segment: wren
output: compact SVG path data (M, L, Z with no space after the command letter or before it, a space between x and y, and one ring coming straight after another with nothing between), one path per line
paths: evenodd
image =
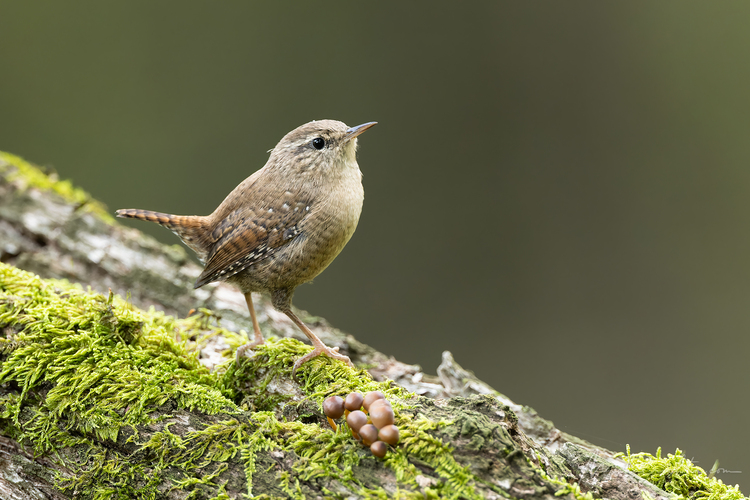
M370 122L351 128L339 121L321 120L305 124L287 133L273 149L265 166L240 183L224 200L212 214L207 216L182 216L137 209L123 209L116 212L116 216L155 222L171 230L195 252L205 267L195 283L195 289L215 281L227 281L237 286L244 295L254 328L254 340L238 349L236 354L238 362L245 351L263 343L263 337L256 317L251 292L262 292L270 294L273 306L288 316L312 342L314 350L294 362L293 373L304 363L316 356L323 355L352 364L348 357L325 345L292 311L292 297L296 287L311 280L322 272L342 250L354 232L360 216L364 197L361 174L356 159L357 137L377 123Z

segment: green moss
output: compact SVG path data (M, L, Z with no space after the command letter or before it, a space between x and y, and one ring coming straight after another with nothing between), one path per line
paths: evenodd
M738 486L727 486L719 479L710 476L701 468L695 465L683 455L681 450L677 449L674 454L668 454L666 458L661 457L661 448L657 449L656 456L646 453L631 454L629 445L627 445L627 454L618 455L626 460L631 471L667 492L675 494L690 500L741 500L745 498L741 493Z
M44 413L34 419L44 426L66 414L86 432L93 432L98 438L116 440L121 427L147 423L149 411L174 398L179 406L212 414L222 411L235 412L239 410L212 382L212 375L199 363L196 351L187 350L187 343L175 341L175 334L189 327L189 322L181 322L154 311L145 314L116 297L104 297L61 282L47 282L4 264L0 269L0 292L15 296L12 302L5 300L0 313L0 324L13 324L18 331L12 342L0 341L7 356L0 371L0 383L12 380L22 387L21 397L4 405L16 424L27 395L32 390L47 387L43 404ZM88 404L95 398L96 405Z
M227 488L243 486L251 498L256 480L276 485L277 497L306 498L311 492L301 481L316 483L325 496L340 497L345 490L365 499L479 498L479 484L503 495L507 493L484 481L456 460L450 441L470 439L462 448L474 452L499 443L494 437L508 432L468 414L453 421L431 418L415 411L415 396L391 384L375 382L367 373L321 356L307 363L298 372L299 386L289 383L293 362L312 348L291 339L272 340L254 350L254 356L236 365L230 349L227 362L210 373L198 360L201 347L214 336L221 335L233 349L247 341L246 337L221 328L215 315L207 309L180 321L153 310L140 311L116 296L104 297L63 281L46 280L0 263L0 330L7 338L0 338L0 432L63 466L56 485L76 498L161 498L176 490L188 492L187 498L228 499ZM393 404L402 442L382 460L376 459L351 436L345 424L334 432L320 418L320 405L327 396L381 390ZM738 500L744 498L737 487L728 487L688 461L679 450L665 458L644 453L631 455L628 447L627 460L631 470L665 490L691 500ZM114 221L103 206L84 191L11 154L0 152L0 175L26 189L31 187L55 193L81 210L88 211L109 222ZM558 495L587 500L594 498L577 486L532 467ZM292 465L286 468L258 460L261 453L272 450ZM386 466L399 482L395 492L377 486ZM430 486L421 489L415 479L427 467L438 476ZM184 250L174 247L180 255L172 258L185 259ZM266 493L255 498L276 498Z
M365 498L480 498L480 487L494 489L456 459L450 441L475 440L472 452L497 445L502 433L479 412L490 400L464 401L466 414L455 422L435 417L445 411L433 406L429 418L415 396L392 384L373 381L369 374L325 357L315 358L298 369L297 384L290 381L293 362L312 348L292 339L270 340L237 365L229 349L227 362L211 373L198 360L200 349L212 336L221 335L234 347L247 339L218 327L216 315L205 309L186 319L175 319L153 310L141 311L116 296L102 296L63 281L46 280L0 263L0 329L8 337L0 340L0 430L39 455L45 455L69 472L57 475L57 486L77 498L161 498L177 491L196 499L227 499L227 491L243 490L251 498L261 484L266 495L303 499L314 495L341 496L343 491ZM402 442L381 461L353 439L345 423L335 431L326 424L321 413L321 402L330 395L382 390L392 402ZM397 491L386 491L378 486L384 473L392 474L397 480ZM426 470L433 470L430 487L421 488L416 478Z
M369 498L477 498L475 476L452 457L452 447L441 440L440 431L453 424L413 414L414 396L390 383L375 382L366 372L323 357L314 358L297 372L298 385L290 382L293 362L312 348L291 339L272 340L254 350L254 356L236 364L230 351L227 362L211 373L198 360L200 349L212 336L221 335L235 349L247 339L219 327L214 314L206 309L180 321L155 311L140 311L116 296L104 297L63 281L46 280L0 263L0 329L8 334L0 342L0 430L39 455L50 456L70 472L57 477L57 485L81 498L148 498L163 495L165 482L174 490L187 490L196 498L222 498L238 467L250 497L257 479L281 485L276 494L302 498L310 493L300 481L316 481L323 490L338 496L344 489ZM327 396L382 390L393 405L403 442L381 462L355 441L344 424L335 432L321 420L321 403ZM105 208L80 189L15 156L0 152L0 173L23 189L31 187L55 193L79 207L112 221ZM259 462L260 453L271 449L292 461L289 468L276 471ZM418 472L412 460L433 469L440 480L424 490L415 482ZM376 488L386 466L400 482L396 492ZM183 423L187 410L214 417Z
M211 415L219 413L240 413L238 406L222 392L213 375L199 363L195 346L175 338L186 337L196 319L179 321L154 311L139 311L117 297L94 294L62 281L46 281L2 263L0 267L0 326L10 325L14 333L10 339L0 339L0 349L3 353L0 369L0 385L18 388L18 392L2 391L0 398L0 421L5 432L40 455L52 454L72 472L73 477L58 477L60 487L88 492L82 497L99 498L124 488L137 496L155 490L160 476L158 472L145 481L146 462L131 465L121 454L110 453L99 443L136 442L139 426L156 424L167 416L161 410L166 403ZM146 442L143 447L147 454L152 451Z
M113 223L114 219L107 211L104 205L90 196L87 192L75 186L69 180L59 180L55 174L51 175L46 174L37 166L30 163L15 155L0 151L0 174L4 175L11 181L20 181L24 187L34 187L46 191L52 191L69 201L77 207L94 213L106 221Z
M417 473L410 457L434 468L443 481L428 490L428 498L476 498L473 476L451 456L451 447L442 442L435 433L449 422L434 422L423 416L413 420L402 413L413 406L412 395L388 383L375 382L367 373L320 356L299 369L297 392L286 392L294 360L312 348L291 339L272 340L254 350L256 355L238 364L231 360L212 374L198 362L199 348L213 335L223 334L233 346L243 343L243 337L215 326L216 317L207 309L181 321L152 310L140 311L118 297L98 295L63 281L48 280L0 263L0 327L11 333L0 345L0 423L3 431L38 454L51 456L71 472L58 478L58 486L82 498L155 497L166 480L173 489L190 491L194 498L223 498L232 472L227 464L239 464L248 496L252 496L255 477L270 472L258 469L258 452L275 450L294 459L290 469L275 473L280 492L292 497L305 497L300 481L323 480L325 484L338 484L365 497L383 498L389 495L375 487L382 464L393 470L399 482L398 499L424 495L415 481ZM352 438L345 424L335 431L320 423L321 401L331 394L341 395L354 391L382 390L393 403L403 443L382 462ZM200 414L221 416L217 421L190 422L178 435L173 413L192 409Z

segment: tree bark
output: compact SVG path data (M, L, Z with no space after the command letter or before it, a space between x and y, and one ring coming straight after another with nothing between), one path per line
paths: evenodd
M325 320L300 312L301 317L327 345L339 347L357 365L366 366L374 381L391 380L411 393L396 398L400 405L398 417L408 431L397 464L375 459L351 438L321 455L328 472L312 473L316 458L306 455L309 446L328 446L312 434L307 443L276 435L258 442L266 418L300 433L318 426L320 437L334 439L315 396L309 393L309 380L293 379L289 370L277 372L264 386L284 401L268 408L272 416L246 409L236 399L236 409L212 413L182 406L172 397L149 412L149 422L119 429L117 436L101 436L71 411L56 419L71 446L53 446L42 454L22 423L35 421L23 411L45 412L45 398L55 390L55 382L36 386L29 393L13 373L1 378L0 393L7 405L0 405L0 498L62 498L125 497L178 498L238 498L248 495L250 477L254 496L308 498L377 496L477 498L580 498L582 492L609 499L638 499L644 491L657 500L671 496L627 471L626 464L612 453L560 431L530 408L515 403L460 367L446 351L436 377L424 374L418 366L404 364L379 352L329 325ZM247 310L241 294L224 282L194 291L192 284L202 270L181 247L163 245L138 231L118 224L103 206L80 191L12 155L0 154L0 262L49 278L62 278L108 296L111 290L142 310L153 307L175 317L185 317L191 309L201 309L206 318L220 318L221 326L233 332L248 328ZM0 345L0 372L17 347L16 339L28 326L3 316L3 310L24 310L25 299L0 281L0 328L7 342ZM267 297L254 298L263 334L305 340L288 318L273 309ZM198 439L219 439L200 430L217 429L224 446L238 453L212 455L204 448L203 462L191 465L187 457L179 459ZM231 342L221 334L203 343L198 360L210 370L217 370ZM235 374L239 394L259 381L241 378L242 373L262 374L267 358L249 359L247 372L226 364L219 368L227 381ZM133 466L118 478L91 463L112 464L115 459ZM9 409L14 398L27 398L31 402L14 417ZM203 325L193 324L193 333L218 331L209 319ZM428 444L442 453L439 460L423 453ZM149 469L154 475L154 484L148 486ZM172 439L157 449L157 440ZM253 442L254 461L247 460Z

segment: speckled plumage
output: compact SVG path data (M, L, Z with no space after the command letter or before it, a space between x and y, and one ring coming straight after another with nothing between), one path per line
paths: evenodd
M172 230L192 249L205 264L205 268L195 284L196 288L211 282L225 280L237 285L246 297L255 330L255 341L244 348L262 343L250 292L270 292L274 307L287 314L313 342L316 351L295 362L295 368L314 355L323 354L349 362L348 358L325 346L291 311L291 299L296 287L311 280L325 269L340 252L351 237L358 223L364 196L360 172L356 159L356 137L375 123L369 123L350 128L340 121L320 120L305 124L288 133L272 151L266 165L238 185L210 216L180 216L135 209L117 210L117 216L152 221ZM319 149L315 146L321 138L325 145Z

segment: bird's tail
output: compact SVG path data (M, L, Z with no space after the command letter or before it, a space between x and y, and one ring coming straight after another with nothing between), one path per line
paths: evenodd
M202 216L181 216L139 209L121 209L116 211L116 216L122 218L130 218L154 222L173 231L187 245L196 252L201 260L205 259L210 243L208 239L211 233L208 229L207 218Z

